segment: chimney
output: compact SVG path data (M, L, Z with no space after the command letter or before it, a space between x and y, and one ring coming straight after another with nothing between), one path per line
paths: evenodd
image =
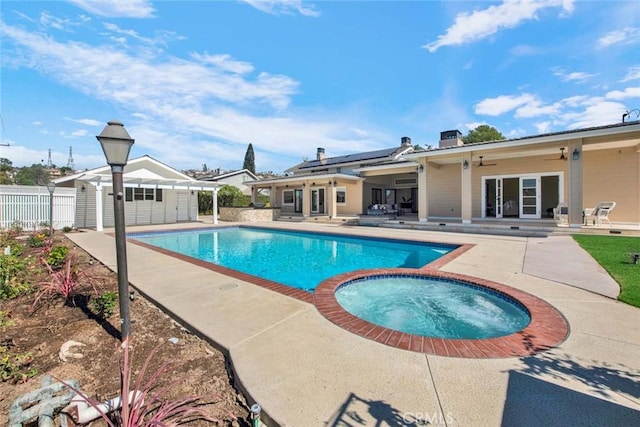
M439 148L444 148L448 147L461 146L464 144L462 138L462 134L457 130L447 130L449 131L444 131L440 133Z
M406 137L401 137L401 146L403 147L407 147L412 145L411 143L411 139L412 138L404 136Z
M322 161L326 159L325 150L324 148L320 147L318 147L317 150L317 159L318 161Z

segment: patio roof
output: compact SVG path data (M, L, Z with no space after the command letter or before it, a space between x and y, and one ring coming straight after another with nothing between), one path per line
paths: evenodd
M336 179L356 181L361 181L365 179L357 176L339 173L327 173L323 174L313 173L308 173L310 174L295 175L264 180L244 182L244 185L251 186L269 186L280 183L286 183L302 181L330 179L332 180Z

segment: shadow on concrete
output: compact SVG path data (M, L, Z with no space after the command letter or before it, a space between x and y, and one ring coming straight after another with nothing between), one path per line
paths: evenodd
M633 368L620 364L616 364L591 360L581 360L566 354L562 355L552 352L546 352L523 358L522 362L526 365L519 372L535 377L543 376L566 381L577 381L587 387L594 393L606 397L610 397L614 394L623 394L630 399L640 399L640 372Z
M332 416L329 422L325 422L325 426L329 427L382 426L399 427L425 425L424 423L418 423L384 401L363 399L351 392L340 408Z
M502 421L503 426L575 425L588 426L613 425L637 425L640 415L640 372L624 365L591 360L584 360L565 354L561 354L550 351L521 359L525 366L517 371L509 371L509 380ZM627 407L617 402L629 402Z
M614 426L637 425L640 416L640 412L613 402L554 384L517 371L510 371L508 386L501 425L507 427L534 427L554 425L561 426L598 426L609 425Z

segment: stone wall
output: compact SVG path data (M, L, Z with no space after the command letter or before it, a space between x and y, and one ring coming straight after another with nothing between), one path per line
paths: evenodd
M219 209L219 221L238 222L254 222L275 221L280 215L280 208L259 209L249 208L221 207Z

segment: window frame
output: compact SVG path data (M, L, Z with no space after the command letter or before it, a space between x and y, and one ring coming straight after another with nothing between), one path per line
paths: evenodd
M295 201L295 194L294 189L287 189L282 191L282 205L285 206L293 206ZM287 193L291 193L291 201L287 203L287 196L286 198Z
M346 186L337 186L336 189L336 204L340 206L345 206L347 203L347 190ZM344 200L340 201L340 193L342 193L342 197L343 199Z

